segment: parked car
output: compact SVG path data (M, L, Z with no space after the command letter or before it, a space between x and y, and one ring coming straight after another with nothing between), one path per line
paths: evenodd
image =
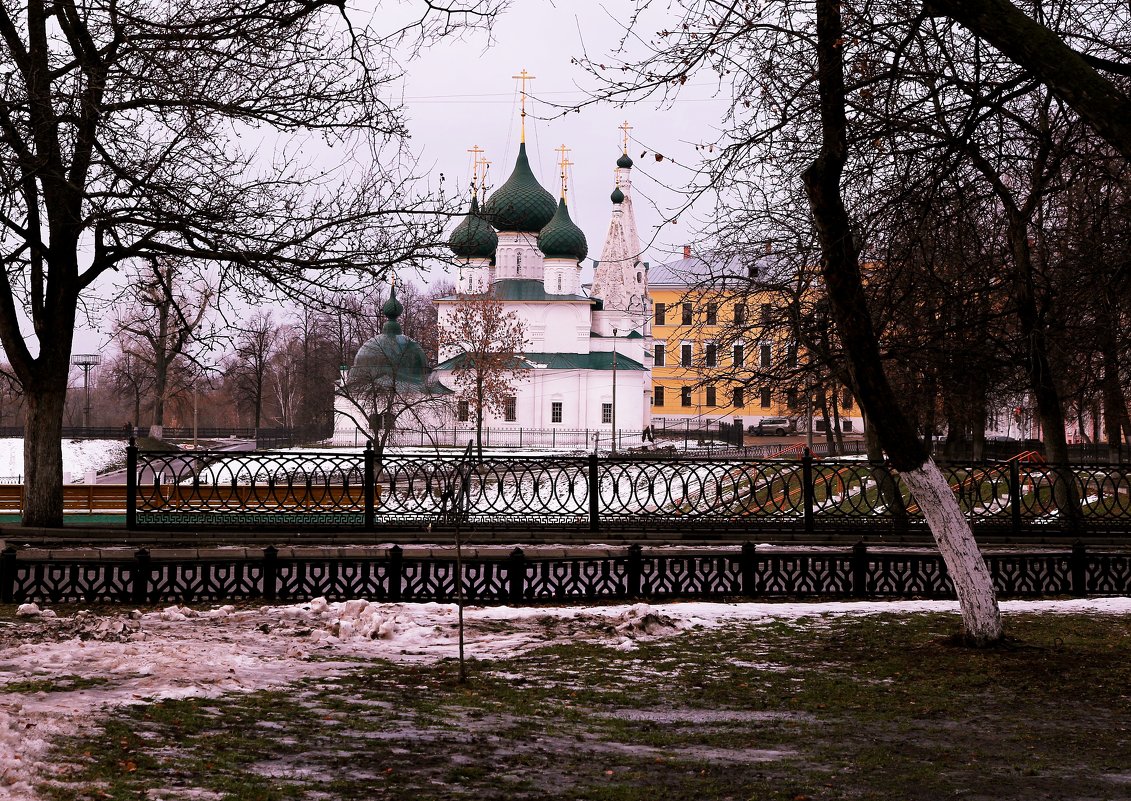
M752 435L763 436L767 435L782 436L796 432L796 424L792 419L784 417L764 417L757 424L749 427L748 432Z

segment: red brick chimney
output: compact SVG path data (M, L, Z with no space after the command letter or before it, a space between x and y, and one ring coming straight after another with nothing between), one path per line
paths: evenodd
M683 245L683 259L687 259L691 258L691 245Z

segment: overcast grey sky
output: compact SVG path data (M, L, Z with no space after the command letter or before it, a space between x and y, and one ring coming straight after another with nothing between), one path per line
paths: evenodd
M444 42L403 63L406 73L402 87L412 135L410 145L435 186L436 177L443 173L447 192L469 186L472 159L467 150L477 144L492 162L489 184L497 187L508 177L517 154L519 138L518 82L510 77L525 69L536 78L529 84L532 101L528 107L527 146L533 169L543 185L556 196L559 184L555 149L563 144L571 148L572 172L569 201L573 217L586 233L591 257L598 258L609 219L614 164L620 153L620 124L626 120L633 126L629 151L635 162L636 211L642 239L651 243L644 258L657 264L677 257L682 245L694 239L694 221L685 215L675 224L660 226L682 202L679 194L667 187L682 186L690 174L684 165L697 165L699 156L694 145L714 140L723 103L712 97L712 86L687 86L673 108L660 108L652 101L621 109L604 103L561 117L544 101L566 105L582 101L592 81L570 60L586 52L595 59L616 47L633 0L515 0L499 19L490 44L484 34ZM107 334L86 328L76 333L75 352L107 350ZM378 30L390 28L390 0L354 0L350 6L378 8L372 23ZM433 281L443 275L403 276L414 281ZM410 0L400 9L419 9L420 4ZM591 279L591 267L585 267L584 280ZM664 154L664 161L656 162L654 153Z
M529 84L535 100L527 110L544 119L528 120L527 147L535 173L546 188L556 194L559 183L555 149L563 144L572 149L571 212L588 237L591 255L598 256L609 218L614 164L622 146L618 128L625 119L633 126L629 151L635 162L634 185L638 199L637 212L642 237L647 239L681 202L679 196L665 187L684 185L689 171L677 165L695 165L699 157L694 144L712 141L723 103L711 97L711 86L688 86L674 107L662 110L652 101L621 108L602 103L562 117L548 104L581 103L592 80L570 60L586 51L594 58L603 57L616 47L632 4L631 0L519 0L499 19L493 44L486 50L483 39L443 43L408 65L405 93L413 131L413 144L427 164L464 185L470 180L470 157L466 150L476 144L487 151L495 187L505 181L513 165L519 141L518 82L510 77L525 69L537 78ZM685 218L658 231L657 240L645 258L658 263L669 259L692 235L693 222ZM655 161L656 152L665 155L665 161Z

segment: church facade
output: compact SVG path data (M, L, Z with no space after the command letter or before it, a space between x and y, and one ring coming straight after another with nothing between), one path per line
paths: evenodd
M564 187L558 200L534 178L523 141L510 177L488 197L481 210L476 202L448 240L456 259L457 295L436 300L441 330L463 301L486 293L522 322L526 342L522 356L525 376L513 385L514 397L500 413L485 415L485 426L613 432L614 426L629 442L651 424L651 321L646 274L632 206L631 159L624 153L617 162L615 187L611 196L610 221L591 288L581 286L581 264L589 253L586 237L570 218ZM443 347L434 375L450 389L456 386L454 371L464 353ZM457 406L457 423L465 411Z
M587 238L570 218L564 185L557 201L534 177L523 140L511 176L480 205L474 194L468 211L447 240L453 255L457 294L436 300L439 327L443 329L464 303L486 296L504 312L520 320L525 342L520 359L523 375L511 384L512 394L498 411L485 411L483 425L495 432L525 430L560 431L562 444L609 447L614 430L620 433L619 446L637 445L651 424L653 355L651 303L632 202L632 161L625 151L616 162L615 186L610 197L610 220L591 287L581 285L581 264L589 254ZM389 442L415 443L411 429L419 429L431 443L447 444L444 432L466 431L474 427L475 408L460 398L456 374L461 360L469 356L454 347L441 347L439 363L425 380L385 358L381 381L373 380L374 365L361 358L368 353L415 352L403 342L393 349L387 332L363 346L337 394L335 440L376 438L393 426L404 433ZM385 387L374 395L406 393L427 403L400 400L413 414L381 414L378 403L357 404L357 385ZM402 383L397 374L413 375L415 383ZM418 409L427 409L428 419L421 419Z

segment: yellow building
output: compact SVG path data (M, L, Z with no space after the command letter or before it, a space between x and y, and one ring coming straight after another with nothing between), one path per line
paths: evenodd
M760 384L755 380L759 365L766 370L789 344L758 338L758 320L771 314L770 304L753 303L747 295L728 292L723 288L701 288L698 284L710 271L709 265L684 250L684 259L648 269L648 290L653 310L652 420L656 429L723 423L737 424L744 430L765 417L796 416L797 411L787 408L787 399L766 381Z

